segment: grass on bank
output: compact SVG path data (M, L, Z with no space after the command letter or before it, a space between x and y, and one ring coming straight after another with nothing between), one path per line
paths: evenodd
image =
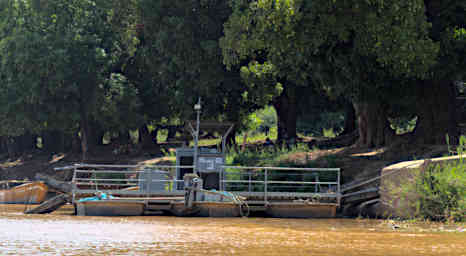
M466 159L460 158L459 160L442 163L429 163L418 169L415 175L415 182L409 183L402 187L403 194L402 197L405 203L416 209L416 216L412 216L419 218L440 221L457 221L462 222L466 221ZM457 151L462 156L466 147L466 137L462 136Z
M227 155L226 163L230 165L253 166L261 166L292 167L311 167L307 166L311 161L304 161L304 164L299 164L295 162L290 161L289 158L290 155L303 152L309 152L311 151L306 144L298 144L297 146L291 147L267 146L262 148L258 150L253 150L247 149L238 151L230 150Z
M466 221L466 163L459 159L458 161L441 164L430 164L419 170L419 175L414 183L408 184L405 191L408 193L414 193L418 196L414 202L418 217L431 220L452 221Z

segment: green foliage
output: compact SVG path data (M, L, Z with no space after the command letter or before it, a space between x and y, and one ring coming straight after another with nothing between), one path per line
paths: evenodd
M175 123L194 118L192 108L200 95L203 101L203 116L211 119L233 121L238 133L244 129L264 131L266 127L276 133L277 119L272 107L253 112L272 103L276 106L297 104L299 111L298 131L332 129L337 134L342 126L341 109L334 108L331 101L341 94L348 100L382 99L396 105L390 98L409 103L414 102L398 95L418 93L410 89L417 79L462 80L465 76L466 22L464 1L439 2L416 0L354 0L348 1L308 0L209 0L195 1L173 0L46 0L0 0L0 117L2 121L0 136L19 136L26 133L37 134L51 129L76 134L86 120L103 131L115 133L135 129L144 124ZM414 111L405 111L413 106L404 102L405 108L391 108L391 118L405 126L404 116L411 119ZM261 134L250 134L254 139L263 138ZM412 123L401 128L412 129Z
M466 221L466 164L462 157L458 160L441 163L429 163L421 168L416 174L415 182L405 184L402 188L404 201L417 210L417 217L435 220L443 220ZM466 147L466 137L462 136L457 151L461 155Z
M309 148L304 144L300 144L296 147L293 147L289 149L278 147L273 148L265 147L257 151L248 150L240 151L241 152L232 151L228 152L226 162L230 165L253 166L283 166L294 167L292 166L301 167L309 167L305 165L310 163L298 164L293 162L285 161L290 155L302 152L309 152Z
M415 184L411 184L409 190L413 190L419 196L416 202L418 209L419 217L437 220L449 220L464 221L466 214L466 164L461 161L456 162L443 165L431 165L422 170Z
M76 123L85 118L100 120L101 112L113 111L107 115L114 115L123 108L113 109L106 104L119 104L123 98L134 99L134 90L118 89L119 85L115 78L111 73L114 66L126 52L122 50L130 46L129 39L115 32L118 10L112 7L113 1L74 0L65 2L56 0L42 2L32 1L12 1L1 20L0 30L3 35L0 40L0 78L1 82L0 97L2 103L0 111L6 123L12 123L12 127L18 127L36 132L41 129L76 129ZM11 136L17 134L5 128L0 134ZM16 123L13 113L24 121L20 124ZM121 97L108 97L117 90ZM135 116L127 112L120 117ZM118 98L118 102L109 102ZM117 30L124 30L124 25ZM120 120L120 125L127 123Z
M271 106L267 106L264 108L256 111L250 114L246 120L246 127L250 133L249 135L253 137L258 137L252 140L259 140L262 136L264 138L271 135L265 135L266 131L270 132L270 131L276 127L277 123L277 117L275 109ZM248 140L249 142L249 136Z
M304 86L316 78L310 76L323 77L323 65L330 65L342 72L348 80L354 80L357 66L348 63L366 59L371 61L373 68L361 72L374 72L381 68L392 75L399 77L424 77L434 61L439 48L427 36L429 24L424 17L424 2L420 0L378 1L299 1L277 1L273 0L257 1L231 1L233 13L225 24L225 36L219 41L223 51L224 63L229 67L239 64L241 60L250 59L251 63L249 67L250 72L256 73L262 69L251 70L258 65L271 66L265 70L275 70L277 76ZM328 76L335 76L333 72Z
M227 165L250 166L281 167L294 167L298 168L309 167L316 167L312 161L298 162L291 160L290 156L300 153L307 153L310 151L307 145L299 145L291 149L279 148L275 149L265 148L259 151L255 151L247 150L239 152L230 151L227 155L226 161ZM315 172L279 170L271 170L268 174L269 180L284 181L316 181L315 175L318 173L319 181L324 182L334 182L337 178L337 172ZM228 170L229 173L226 179L237 180L245 180L249 179L263 181L264 179L264 171L260 170L253 171L251 177L245 174L241 175L239 171L235 170ZM275 184L269 186L268 191L290 191L290 188L283 184ZM317 188L313 185L293 188L295 192L314 192ZM332 156L326 157L328 168L335 167L336 161ZM252 191L263 191L264 187L260 184L252 184ZM245 185L235 187L235 189L244 191L250 188Z
M221 50L218 44L218 39L223 35L223 23L231 13L231 9L226 1L208 0L204 1L160 0L162 1L141 0L139 4L141 11L141 18L144 24L143 35L143 41L135 56L135 66L127 68L132 72L131 78L144 94L143 103L149 117L156 120L165 117L172 119L176 118L181 120L192 119L192 108L198 97L202 97L203 105L203 115L213 119L219 119L231 121L239 124L248 113L254 109L250 102L244 101L242 96L244 87L240 80L239 72L225 70L222 64ZM158 111L154 112L155 107Z
M220 41L223 54L223 62L229 69L240 64L243 81L248 85L247 97L254 97L256 92L260 92L261 100L277 97L281 92L285 92L290 102L310 102L309 98L301 97L300 89L310 87L319 92L319 96L328 95L332 97L343 96L348 100L363 102L373 100L379 102L386 101L388 105L396 92L410 81L416 79L424 79L432 77L431 68L436 65L440 50L440 44L428 36L431 25L426 18L424 0L369 1L363 0L341 1L315 0L311 1L299 0L230 0L233 12L224 26L225 34ZM311 94L308 90L305 95Z
M334 137L338 134L343 131L344 127L344 117L343 113L339 112L322 111L321 113L305 114L301 116L297 123L297 131L305 134L311 136L315 136Z
M391 124L391 128L395 130L396 132L396 134L404 134L413 131L416 126L416 125L418 118L416 117L412 118L408 117L401 117L397 118L389 119L389 120Z

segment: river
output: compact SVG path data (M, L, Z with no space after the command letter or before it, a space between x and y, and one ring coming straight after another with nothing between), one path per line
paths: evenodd
M461 225L445 225L438 223L404 224L395 229L388 221L361 219L286 219L264 218L184 218L161 216L127 217L88 217L72 216L72 207L65 207L53 214L41 215L26 215L22 213L28 206L20 205L0 205L0 255L204 255L295 255L410 255L466 255L466 233Z

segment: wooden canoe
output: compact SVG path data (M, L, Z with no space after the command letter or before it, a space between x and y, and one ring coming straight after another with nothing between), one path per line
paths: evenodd
M32 183L27 183L20 185L7 189L0 190L0 203L11 204L39 204L43 202L47 196L48 188L44 183L40 182L30 182Z

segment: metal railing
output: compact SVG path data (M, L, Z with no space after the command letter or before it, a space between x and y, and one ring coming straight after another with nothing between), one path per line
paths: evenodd
M277 167L252 167L224 166L223 171L220 176L220 189L225 191L234 192L249 198L254 197L259 198L266 203L270 200L284 198L295 198L335 203L340 205L341 192L340 181L341 173L339 168L299 168Z
M310 200L317 202L335 203L339 205L341 196L340 179L341 174L339 168L298 168L276 167L253 167L223 166L219 174L219 189L237 194L246 198L267 204L270 200ZM98 191L114 195L142 197L161 196L184 196L183 186L185 181L176 179L176 169L192 169L194 166L156 165L103 165L77 164L66 168L74 170L72 182L73 186L73 203L77 196L91 195Z
M73 202L78 195L88 195L96 193L98 191L114 195L131 196L135 196L139 197L144 196L148 197L157 194L157 196L166 195L183 195L184 191L180 191L178 188L180 184L183 184L183 180L176 180L176 168L184 169L182 168L192 169L193 166L150 165L103 165L81 164L77 164L66 168L74 170L72 181L73 189Z

